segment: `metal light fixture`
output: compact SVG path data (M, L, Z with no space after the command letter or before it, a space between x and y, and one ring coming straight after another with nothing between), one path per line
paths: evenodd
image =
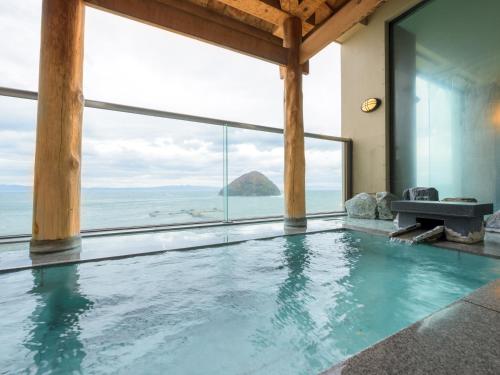
M361 106L361 110L366 113L372 112L379 108L382 102L381 99L375 98L369 98L364 101L363 102Z

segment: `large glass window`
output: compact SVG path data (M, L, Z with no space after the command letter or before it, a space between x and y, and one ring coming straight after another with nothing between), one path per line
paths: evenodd
M406 188L413 186L434 186L440 191L440 198L455 197L472 197L481 202L492 202L500 210L500 48L500 2L493 0L482 0L478 2L463 0L431 0L391 24L391 43L393 102L392 141L392 189L399 194Z
M283 135L279 133L269 133L252 130L228 128L228 182L233 183L234 189L230 189L228 198L229 218L233 220L237 219L270 216L283 216L283 182L284 160ZM245 186L252 187L251 191L246 191ZM241 184L237 182L238 178Z
M0 86L28 90L36 91L38 86L38 67L40 44L41 14L42 0L0 0Z
M105 12L87 7L85 24L85 60L84 83L85 96L92 99L203 116L246 122L282 128L283 124L282 102L283 98L283 85L279 78L278 67L272 64L196 40Z
M310 60L310 74L303 77L303 82L304 124L305 132L310 132L336 136L340 136L341 132L341 96L340 92L341 82L340 55L341 45L336 43L332 43Z
M82 228L87 229L152 225L223 220L223 201L219 193L223 185L223 127L203 124L132 114L85 108L82 174Z
M36 101L0 96L0 221L0 235L27 234L31 232L32 212L32 192L34 160L36 117Z
M342 177L343 164L342 155L342 143L329 140L310 138L305 138L305 145L306 169L306 209L308 214L343 211Z
M283 86L277 66L92 8L86 7L84 89L87 106L84 111L82 150L82 230L92 229L247 219L283 215ZM0 87L5 87L0 96L0 236L31 233L36 120L37 104L33 91L37 92L42 0L0 0ZM304 78L304 114L306 132L335 135L339 132L340 110L339 45L333 44L311 61L311 74ZM341 143L307 138L306 142L308 214L341 210ZM260 172L275 188L272 195L224 195L224 185L250 172ZM171 119L161 111L139 110L140 114L101 109L116 108L112 103L253 123L245 128L220 126L226 123L213 120L211 124ZM9 97L19 95L32 100Z

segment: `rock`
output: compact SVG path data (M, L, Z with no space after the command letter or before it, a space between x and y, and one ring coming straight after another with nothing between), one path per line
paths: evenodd
M395 217L391 209L391 204L393 200L399 200L397 196L391 193L387 192L378 192L376 195L377 206L378 218L382 220L391 220Z
M454 197L449 197L451 198L445 198L441 201L444 202L457 202L474 203L478 203L477 199L473 198Z
M485 236L485 229L483 225L478 231L470 232L464 235L455 231L451 228L445 226L445 233L447 241L455 242L467 244L471 244L483 241Z
M230 196L277 196L281 195L279 188L263 174L257 171L252 171L241 176L234 180L227 187L229 197ZM224 195L224 190L222 188L218 195Z
M500 232L500 210L499 210L488 218L486 222L486 230L489 231Z
M376 198L371 195L367 193L360 193L345 203L346 209L349 217L355 218L368 219L375 219L377 211L377 202Z
M415 187L407 189L403 193L403 200L414 200L435 201L439 201L439 195L438 191L434 188L419 187Z
M412 241L415 243L428 242L434 242L442 238L445 231L445 227L443 226L436 226L436 227L421 234L414 237Z

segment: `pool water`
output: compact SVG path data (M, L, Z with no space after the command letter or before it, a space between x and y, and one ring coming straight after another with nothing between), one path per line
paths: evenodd
M500 276L500 260L417 245L413 246L392 242L385 238L352 231L338 231L245 242L241 244L143 257L18 272L0 275L0 373L58 373L205 374L314 374L388 336Z

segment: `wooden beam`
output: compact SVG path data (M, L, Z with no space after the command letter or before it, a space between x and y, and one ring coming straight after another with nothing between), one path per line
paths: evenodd
M351 0L336 13L326 21L318 28L309 35L302 44L300 60L302 63L310 59L330 43L338 39L352 27L363 20L375 11L385 0Z
M287 11L281 10L267 3L260 0L217 0L220 2L258 18L277 26L273 34L283 38L283 23L290 15ZM304 36L315 27L307 22L303 22L302 32Z
M280 0L281 8L285 11L289 13L290 13L295 10L298 6L298 0Z
M288 50L288 62L286 69L284 83L284 105L285 109L284 140L284 202L285 210L284 214L286 227L307 227L305 199L305 164L302 85L302 68L299 62L301 39L301 19L297 17L290 17L284 23L284 45Z
M326 0L303 0L293 13L295 15L303 20L307 20L310 16L314 14L319 7L324 4Z
M226 26L217 22L195 15L177 7L170 5L165 2L156 0L84 0L87 4L96 8L158 27L170 31L197 39L235 51L273 63L280 65L286 64L287 58L287 53L286 49L267 40Z
M284 21L289 15L285 12L266 3L259 0L217 0L220 2L242 11L258 18L266 21L275 25L280 26L284 23Z
M84 101L82 91L84 26L84 5L82 0L43 0L38 100L38 108L34 184L33 229L31 252L46 252L64 250L78 246L80 242L80 173L82 118Z
M327 3L325 3L319 7L316 11L314 17L314 24L317 25L321 24L324 21L329 17L331 16L333 12Z
M197 5L199 3L194 3L189 1L169 0L157 0L160 2L172 6L196 16L211 21L215 22L241 32L255 36L261 39L267 40L277 45L282 46L282 38L273 35L270 31L266 31L254 26L248 24L243 21L217 12L212 9L205 6Z

